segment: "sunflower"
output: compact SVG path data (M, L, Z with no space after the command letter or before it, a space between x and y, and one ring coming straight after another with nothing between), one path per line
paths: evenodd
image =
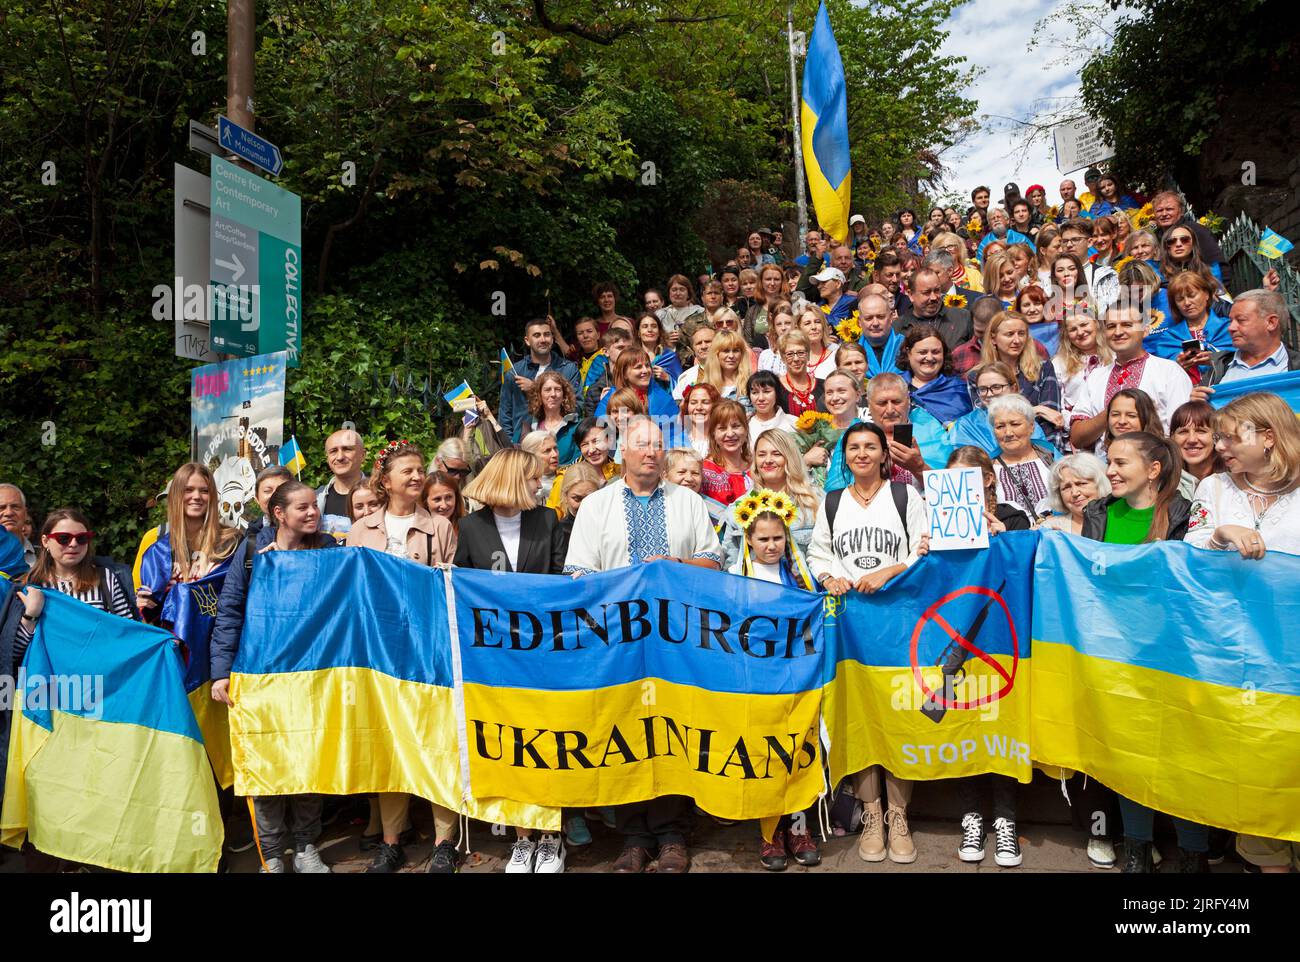
M854 315L842 321L834 328L837 335L842 342L848 342L858 340L861 334L861 330L857 320L857 313L855 310Z
M1124 266L1132 262L1133 258L1131 256L1122 258L1110 266L1118 273Z
M960 294L955 293L945 296L944 301L945 306L955 308L964 308L968 305L966 297Z
M1146 331L1146 335L1153 333L1162 328L1168 318L1165 312L1153 308L1150 315L1150 321Z
M920 247L925 248L929 246L930 240L927 234L921 234L917 239L918 244Z
M742 529L748 528L754 517L755 511L747 504L737 509L736 514L736 521Z
M807 410L798 417L795 423L796 430L806 431L812 428L817 420L816 416L818 412L814 410Z
M758 504L765 507L771 506L775 496L773 492L765 489L757 494L756 497Z
M973 216L970 221L966 224L966 231L976 233L982 232L983 228L983 224L981 220L978 216Z

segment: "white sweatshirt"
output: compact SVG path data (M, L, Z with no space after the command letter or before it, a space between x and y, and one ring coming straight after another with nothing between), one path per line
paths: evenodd
M843 491L835 518L833 538L828 522L829 514L825 509L819 511L806 561L813 576L817 581L827 574L856 583L862 576L880 568L900 563L910 567L917 559L916 549L928 528L925 502L913 486L908 486L907 515L907 535L895 505L890 484L886 482L880 486L870 505L864 508L847 488Z

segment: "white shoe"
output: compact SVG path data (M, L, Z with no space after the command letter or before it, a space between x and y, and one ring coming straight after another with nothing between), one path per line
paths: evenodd
M963 816L961 824L963 832L958 851L959 859L965 862L977 862L982 861L985 855L984 844L985 831L982 816L977 813L971 812Z
M259 874L285 874L285 868L283 860L279 857L273 857L265 860L263 865L259 870Z
M1015 822L1005 818L999 818L994 821L993 826L996 841L995 852L995 861L997 865L1004 867L1015 867L1021 865L1023 857L1021 851Z
M329 866L324 863L315 845L309 843L299 852L295 853L293 863L295 873L302 874L328 874L332 871Z
M1116 855L1113 843L1108 839L1093 837L1088 840L1087 851L1087 856L1092 865L1104 869L1109 869L1114 867L1116 863Z
M536 847L536 859L533 870L536 874L558 874L563 872L565 861L565 850L563 842L560 836L555 834L542 834Z
M511 850L510 858L505 869L506 874L524 874L533 872L534 853L536 846L531 838L523 837L517 839Z

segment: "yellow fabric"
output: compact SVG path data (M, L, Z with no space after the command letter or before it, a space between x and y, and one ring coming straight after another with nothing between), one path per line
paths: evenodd
M161 532L161 526L155 526L143 535L132 568L132 574L134 589L138 592L142 584L141 577L141 569L143 557L147 551L157 540Z
M465 683L464 690L473 791L490 795L517 792L524 797L544 797L564 806L624 804L667 794L691 795L703 810L727 819L746 819L800 811L816 800L823 786L817 735L821 692L815 689L792 695L759 695L715 692L654 678L605 688L571 692L513 689ZM584 741L588 767L571 751ZM558 744L562 737L568 751L561 760ZM653 733L653 752L649 745L647 725ZM677 728L675 736L665 720L670 718Z
M210 698L211 684L209 680L190 693L188 697L202 735L213 772L222 788L227 789L233 785L234 773L231 757L230 738L227 706Z
M1285 782L1279 775L1290 770L1300 731L1300 697L1219 686L1152 669L1089 657L1066 645L1033 640L1033 712L1034 756L1044 762L1093 774L1105 770L1107 786L1129 799L1163 812L1197 822L1239 830L1246 825L1253 834L1300 842L1300 785ZM1221 824L1224 811L1240 811L1240 826Z
M352 667L260 675L232 674L230 691L236 706L229 713L236 794L253 796L316 793L341 795L395 792L420 796L456 812L488 822L554 831L561 827L561 810L513 802L474 784L474 798L466 799L462 790L452 689L398 679L367 668ZM398 738L398 731L411 732L411 739Z
M53 729L48 732L21 714L14 715L4 806L0 822L7 845L27 834L35 847L48 855L126 872L215 872L224 837L213 780L207 776L208 764L201 744L185 736L135 725L100 721L56 710L51 713Z
M1013 688L1006 696L976 709L949 710L937 725L919 711L925 700L909 667L874 667L851 661L840 661L835 677L826 689L823 711L827 730L837 733L828 751L833 782L878 763L900 778L922 780L961 777L992 771L1027 783L1032 777L1029 730L1028 664L1022 658ZM972 700L999 690L1004 680L981 660L972 658L966 664L967 677L955 688L958 700ZM922 674L929 688L942 687L939 668L927 667ZM1010 675L1011 656L993 656Z
M848 173L837 189L831 185L819 165L814 148L813 140L818 117L805 101L801 105L802 139L803 155L810 195L813 200L819 227L840 243L850 235L848 223L850 205L852 174Z
M984 293L982 275L978 269L968 263L964 265L965 276L965 280L962 286L979 293Z

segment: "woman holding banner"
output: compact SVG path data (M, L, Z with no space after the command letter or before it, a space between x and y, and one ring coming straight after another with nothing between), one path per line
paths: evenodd
M376 457L371 483L380 506L351 529L345 542L350 547L367 547L429 567L453 562L457 535L445 517L432 515L419 503L424 490L424 458L419 448L406 440L390 442ZM404 793L380 793L371 813L371 822L364 834L377 835L376 827L383 832L369 873L395 873L407 860L401 845L401 835L410 829L409 811L411 796ZM430 874L450 874L457 871L458 857L454 841L456 814L433 802L436 847L427 870Z
M255 555L271 551L307 550L339 547L339 541L320 530L320 513L314 488L292 479L280 485L267 502L268 523L256 536L255 541L246 540L232 564L222 587L210 643L211 699L233 707L235 703L230 693L230 672L239 649ZM286 871L282 857L291 842L294 850L293 871L299 874L330 873L315 844L321 834L322 796L317 794L298 795L257 797L252 800L262 873L282 874Z
M874 423L856 423L846 430L839 443L840 459L850 470L853 481L847 488L831 492L817 516L807 561L812 574L829 594L840 597L852 590L873 594L928 552L928 528L925 502L913 486L890 481L893 466L887 433ZM887 858L898 863L913 863L917 856L908 825L907 810L913 784L875 765L853 776L855 795L864 804L863 825L858 852L863 861L878 862ZM881 797L882 780L888 807L882 812Z
M1111 544L1140 544L1183 539L1188 529L1190 503L1178 493L1182 463L1176 447L1166 439L1147 432L1133 432L1117 436L1109 446L1107 476L1112 488L1111 496L1095 500L1085 508L1081 536ZM1124 835L1125 859L1123 873L1153 873L1153 809L1119 795ZM1179 848L1176 872L1193 873L1208 871L1209 830L1206 826L1173 817ZM1079 802L1084 812L1098 808L1096 798L1090 803Z
M554 510L537 504L535 496L536 482L544 469L539 457L522 450L507 450L496 453L464 491L466 497L485 506L462 519L455 557L455 566L506 573L562 574L565 546ZM529 828L516 827L517 838L505 869L506 874L562 874L565 861L565 847L559 834L544 833L535 841ZM591 838L580 813L571 833Z

